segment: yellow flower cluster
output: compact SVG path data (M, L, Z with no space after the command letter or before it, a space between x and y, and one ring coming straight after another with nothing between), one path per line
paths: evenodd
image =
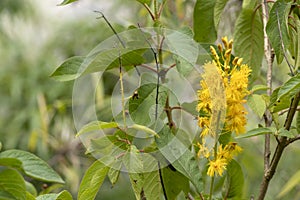
M243 105L246 103L245 97L249 94L248 88L248 77L251 71L249 67L245 64L242 64L243 59L231 56L233 40L228 41L227 36L222 39L223 47L220 43L218 46L219 55L215 48L211 46L210 49L214 60L210 63L206 63L204 67L205 71L203 75L204 79L200 81L201 88L198 92L198 100L197 110L199 113L198 122L198 126L202 128L201 135L202 142L197 144L199 148L198 157L203 156L209 160L209 166L207 174L210 176L217 174L221 176L234 155L241 151L241 148L234 142L228 144L224 146L220 145L216 150L209 150L205 143L208 135L214 138L217 146L218 142L217 129L221 127L215 125L219 123L220 117L215 117L218 113L222 113L222 108L225 111L224 118L225 123L221 133L230 133L235 132L237 135L245 132L246 118L245 116L247 113ZM211 70L215 67L215 71Z
M235 57L232 61L230 66L232 46L233 40L227 41L227 37L223 37L222 40L225 47L225 51L223 54L223 47L219 43L218 48L221 54L221 60L215 49L211 45L210 49L214 59L212 64L216 67L223 81L222 83L225 90L226 99L226 107L225 130L229 132L234 132L237 134L245 133L246 118L245 116L247 113L243 105L246 103L245 97L250 93L247 88L248 84L248 77L251 71L247 64L242 64L242 58ZM197 107L198 112L200 112L200 115L198 119L198 123L199 127L203 128L202 131L201 136L205 136L209 132L210 118L212 111L213 102L211 98L210 92L215 90L212 88L216 87L214 83L208 87L206 80L201 80L200 84L201 88L198 92L198 97L199 101ZM216 83L218 77L209 77Z
M209 165L209 167L207 173L209 176L213 176L216 174L217 174L221 176L226 168L227 164L234 158L232 157L242 151L242 148L237 145L237 143L231 142L229 144L225 145L224 149L221 144L220 146L219 146L216 158L215 160L210 160Z

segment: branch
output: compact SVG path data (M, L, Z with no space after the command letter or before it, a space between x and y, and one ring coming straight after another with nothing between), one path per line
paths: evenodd
M288 144L290 144L298 140L300 140L300 135L297 136L297 137L289 139L288 142Z
M289 110L289 108L283 110L279 112L278 111L278 115L282 115L288 112ZM296 111L300 111L300 106L298 106L296 110Z
M266 27L269 17L269 13L268 9L267 0L262 0L261 7L262 5L262 19L263 23L264 43L264 52L267 64L267 88L268 86L267 95L271 97L272 91L272 68L273 62L271 46L266 31ZM266 179L268 171L269 171L270 159L271 152L270 151L270 135L266 133L265 137L264 152L264 176L260 188L259 200L263 200L265 196L268 186L268 180ZM270 109L267 109L264 115L266 128L267 127L271 126L272 120L272 116L269 110Z
M156 73L157 73L157 70L148 65L144 64L139 64L141 65L137 65L147 69L152 71Z
M271 97L272 91L272 73L273 59L271 47L266 31L266 27L269 16L268 6L266 0L262 0L262 10L263 24L264 30L263 28L264 38L264 52L267 63L267 88L268 86L267 95ZM264 161L264 171L266 172L269 167L270 157L270 135L266 133L265 138L265 142ZM272 116L269 110L266 110L265 115L265 123L266 127L267 127L271 126L272 120Z
M150 15L153 21L155 20L155 17L149 6L145 3L143 3L143 5L146 9Z
M288 141L286 137L281 137L277 146L271 162L270 167L265 173L262 184L261 183L260 194L258 200L263 200L266 194L269 184L270 181L274 175L280 159L285 148L286 147L291 143L290 140L294 141L298 140L299 136L295 138L289 140ZM290 130L292 122L298 106L300 99L300 92L295 95L295 96L292 100L291 104L284 126L286 130Z

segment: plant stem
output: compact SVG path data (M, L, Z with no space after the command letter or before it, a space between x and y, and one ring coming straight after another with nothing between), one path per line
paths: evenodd
M266 31L266 26L268 21L269 15L268 7L267 2L266 0L262 0L262 11L264 39L264 52L267 64L267 88L268 86L267 95L271 97L272 89L272 67L273 63L271 47ZM264 160L264 171L265 173L269 170L270 156L271 152L270 151L270 135L266 133L265 137L265 141ZM266 110L264 117L265 117L265 122L266 128L270 126L272 122L272 116L269 110Z
M123 83L122 65L122 59L120 54L119 57L119 73L121 92L122 110L123 124L126 130L126 121L125 106L124 88Z
M211 179L210 189L209 200L212 200L213 191L214 183L215 176L214 175Z
M267 2L266 0L262 0L262 19L263 23L264 43L264 52L267 64L267 88L268 86L267 95L271 97L272 89L272 63L273 65L272 52L270 42L266 32L266 26L268 21L269 15L268 7ZM270 154L271 156L270 147L270 135L266 133L265 137L264 152L264 173L263 180L260 187L260 192L259 199L264 199L265 194L267 190L268 186L267 173L268 175L270 164ZM272 116L269 110L267 109L264 115L265 123L265 127L270 127L272 122Z
M261 185L260 192L258 199L259 200L263 200L266 194L269 184L270 181L274 175L280 159L285 148L289 144L290 144L286 137L281 137L277 146L271 162L270 167L265 174ZM297 109L297 105L299 104L300 98L300 93L297 93L293 99L291 104L290 109L287 115L286 121L284 126L286 130L290 130L291 125L295 114Z

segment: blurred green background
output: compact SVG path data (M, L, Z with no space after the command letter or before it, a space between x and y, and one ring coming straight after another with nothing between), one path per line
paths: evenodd
M41 1L27 0L0 0L0 139L4 149L16 148L30 151L44 159L63 176L67 183L65 187L75 196L83 173L93 160L85 155L85 150L80 141L74 137L76 132L72 117L72 90L73 82L57 82L49 77L52 71L67 58L76 55L86 55L96 45L113 33L102 20L96 19L97 15L93 10L98 10L102 11L118 31L124 30L131 24L135 25L139 23L143 26L151 26L152 24L141 5L132 0L116 0L112 1L98 0L82 0L67 6L56 6L61 1L45 0ZM250 195L257 195L263 171L263 137L239 140L244 150L239 159L242 163L245 176L245 199L250 199ZM283 186L293 174L300 170L300 146L295 143L286 150L278 168L277 173L272 181L268 191L267 200L274 199ZM167 2L167 8L164 12L163 22L169 28L177 29L178 27L192 24L192 8L195 1L191 0L173 0ZM113 188L107 179L98 194L97 199L135 199L126 174L121 174L119 181ZM241 6L241 0L232 0L225 11L229 13L221 22L220 30L230 38L234 35L232 28ZM282 76L287 73L287 66L276 66L274 75L281 74L275 77L275 85L278 85L289 76ZM281 199L300 199L300 187L299 185ZM256 118L250 111L248 129L253 128L263 121ZM105 98L111 91L105 91L103 98ZM42 183L36 183L42 191ZM264 83L264 79L260 78L257 82ZM266 74L263 68L262 77ZM109 80L104 84L109 85Z

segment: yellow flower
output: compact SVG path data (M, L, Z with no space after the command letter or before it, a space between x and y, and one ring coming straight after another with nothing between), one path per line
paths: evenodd
M204 127L201 132L200 136L203 138L208 135L209 135L209 131L210 132L208 127Z
M222 176L222 175L224 171L225 170L226 170L227 163L226 159L217 159L213 161L210 161L209 163L209 167L207 173L207 175L211 176L211 177L215 175L216 174L220 175L218 176Z
M210 124L210 118L208 117L198 117L198 126L202 128L204 127L208 127Z
M235 132L237 135L245 132L245 126L247 122L246 116L247 112L244 106L246 102L245 97L250 93L248 90L248 78L252 70L246 64L242 64L243 60L242 58L232 56L233 40L228 41L227 37L223 37L222 40L223 45L219 44L217 47L218 53L212 45L210 48L213 58L212 62L209 62L204 65L204 71L203 78L200 82L201 89L197 92L198 99L197 111L199 112L198 122L198 126L202 128L200 136L202 140L202 143L197 143L199 150L197 153L198 157L203 156L209 160L209 165L207 173L209 176L213 176L217 175L221 176L226 169L227 164L232 160L235 155L242 151L242 148L238 146L236 142L231 142L225 145L219 145L216 152L212 149L208 148L205 143L205 139L208 135L215 139L215 145L218 145L218 135L214 135L221 130L217 130L219 127L220 119L225 119L225 123L222 131L229 132Z
M242 148L239 146L238 146L236 142L231 142L229 143L225 146L224 150L230 152L230 153L232 157L236 155L242 151Z
M197 110L199 111L201 110L208 113L211 111L211 99L209 91L207 86L205 82L205 81L202 80L200 83L200 84L202 88L202 89L198 91L198 96L199 102L197 106Z
M226 149L222 147L222 146L221 144L218 148L217 157L219 159L223 159L228 160L228 159L230 156L230 152Z
M226 144L224 148L223 147L221 144L218 148L217 157L219 159L224 159L228 162L230 162L233 158L235 156L242 151L242 148L239 146L238 146L236 142L228 142L230 143Z

